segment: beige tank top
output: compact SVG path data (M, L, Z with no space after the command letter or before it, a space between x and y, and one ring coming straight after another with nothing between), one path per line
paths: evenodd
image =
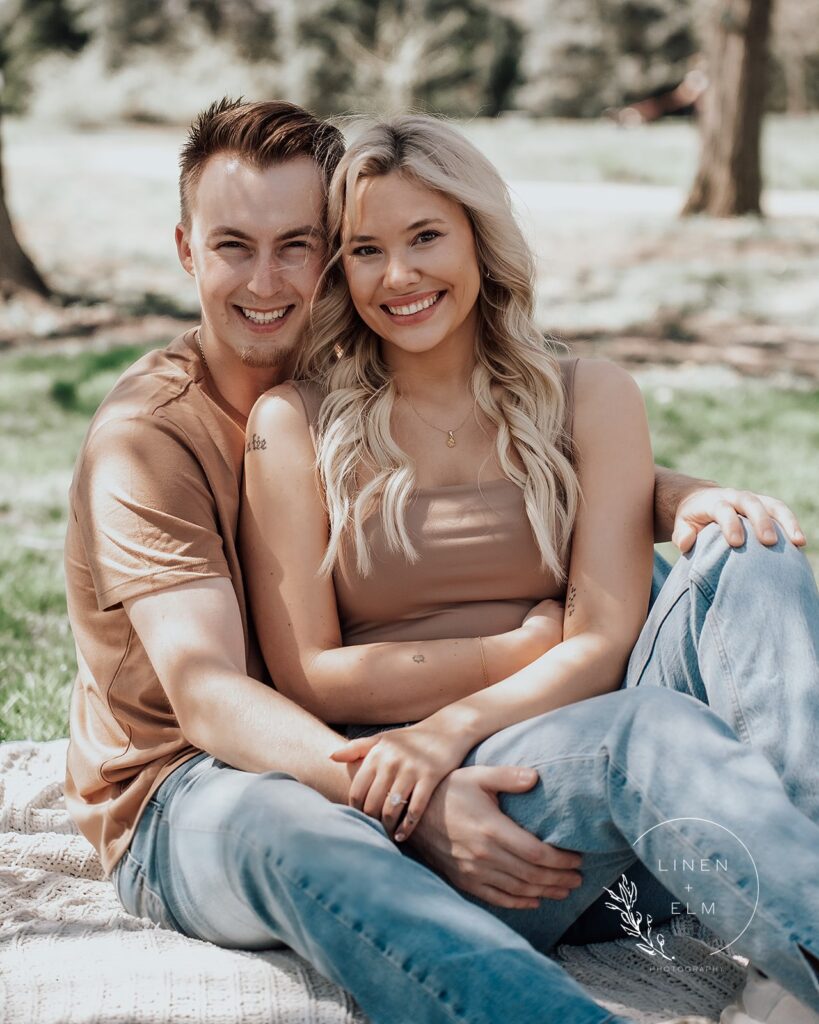
M490 635L516 629L533 605L546 598L562 598L564 590L551 573L544 571L524 506L523 490L506 478L487 481L417 489L407 509L407 526L419 557L414 564L388 549L378 517L374 516L364 525L374 563L370 576L360 576L352 565L337 568L333 576L344 646L387 641L416 641ZM307 382L293 382L301 399L314 441L322 395L316 386ZM572 434L576 359L560 360L567 401L564 428L569 439Z

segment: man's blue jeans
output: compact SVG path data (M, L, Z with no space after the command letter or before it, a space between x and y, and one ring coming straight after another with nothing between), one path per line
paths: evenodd
M662 869L674 862L696 865L697 903L714 909L708 924L741 952L814 1008L819 1008L819 983L801 950L819 957L819 811L817 638L819 611L815 584L804 557L782 540L770 551L750 537L742 549L731 551L713 526L667 576L632 655L624 689L523 722L486 740L471 753L468 763L534 765L541 779L530 793L504 797L503 810L543 839L584 853L583 885L563 901L543 901L539 910L509 911L475 904L392 845L377 822L352 809L334 805L284 774L239 772L203 753L171 775L152 798L114 878L122 904L131 912L220 945L256 950L284 942L350 991L374 1022L559 1022L569 1024L616 1021L544 955L578 918L588 941L622 918L596 901L604 886L614 889L623 871L646 882L660 880L647 895L656 921L674 911L664 885L682 906L690 901L690 873ZM634 872L636 853L646 867Z

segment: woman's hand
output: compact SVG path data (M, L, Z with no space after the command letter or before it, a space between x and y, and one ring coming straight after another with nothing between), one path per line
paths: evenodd
M350 788L349 803L374 818L380 818L388 834L400 842L409 837L423 814L435 789L441 781L460 765L473 744L431 718L419 723L373 736L353 740L331 755L333 760L341 762L362 761Z

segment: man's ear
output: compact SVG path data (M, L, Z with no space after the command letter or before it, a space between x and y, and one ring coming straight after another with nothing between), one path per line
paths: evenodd
M175 240L179 260L182 266L191 276L195 276L195 272L189 238L188 229L181 223L177 223L175 230Z

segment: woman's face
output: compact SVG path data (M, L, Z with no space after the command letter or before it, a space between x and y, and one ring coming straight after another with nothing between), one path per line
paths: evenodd
M480 274L471 223L460 204L394 171L388 175L359 180L356 190L355 223L345 216L342 237L344 270L354 305L366 324L388 343L404 351L420 353L429 351L442 344L472 346L477 323L477 299L480 287Z

